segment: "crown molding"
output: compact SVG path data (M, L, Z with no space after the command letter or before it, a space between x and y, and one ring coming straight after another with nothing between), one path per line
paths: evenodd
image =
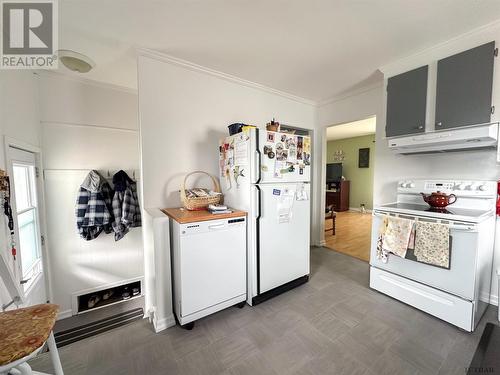
M262 91L280 96L306 105L317 106L317 102L315 101L300 97L292 94L241 78L219 71L206 67L154 50L143 48L136 48L137 56L142 56L147 57L173 65L179 66L189 70L195 71L210 75L231 82L244 86L253 88Z
M320 101L316 106L320 107L331 104L335 102L336 102L347 99L351 97L356 96L375 89L380 89L384 86L382 81L374 84L364 86L354 90L349 91L341 95L334 96L330 98Z
M137 89L132 88L105 82L93 80L92 79L71 75L73 74L52 71L44 70L38 70L33 73L43 78L56 79L57 78L80 83L97 87L105 89L113 90L136 95L138 94Z
M453 50L455 46L459 44L460 41L469 39L474 41L474 39L486 36L489 33L500 28L500 19L498 19L489 23L473 29L430 47L422 49L416 52L380 67L378 68L384 75L386 77L394 75L409 69L414 65L423 64L428 62L428 56L439 55L440 50L444 50L448 49ZM461 52L460 50L450 51L450 54Z

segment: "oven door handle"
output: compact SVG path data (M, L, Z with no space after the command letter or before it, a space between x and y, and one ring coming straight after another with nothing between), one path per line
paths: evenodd
M477 227L474 225L468 225L446 224L442 224L448 226L450 230L472 233L477 233L478 231ZM377 212L373 212L373 216L380 217L378 218L395 217L401 217L406 218L410 220L413 220L418 221L419 219L414 216L402 214L396 216L392 216L388 214L384 214ZM432 219L426 219L421 222L440 223L440 221L438 220L432 221Z
M450 224L452 225L448 225L450 229L451 230L463 232L473 233L477 233L478 231L476 227L474 226L468 226L456 225Z

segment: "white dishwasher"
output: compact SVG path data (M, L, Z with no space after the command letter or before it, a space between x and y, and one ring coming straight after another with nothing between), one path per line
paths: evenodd
M208 315L234 305L244 306L246 299L246 213L242 212L240 216L234 216L238 213L234 213L228 218L219 218L215 215L205 216L193 213L192 222L185 218L181 220L172 215L171 227L174 303L174 308L178 321L184 328L193 329L194 321Z

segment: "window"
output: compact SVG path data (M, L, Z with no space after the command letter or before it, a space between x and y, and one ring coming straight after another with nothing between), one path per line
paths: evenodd
M40 236L38 221L38 206L36 190L35 173L35 168L34 164L13 162L13 168L14 186L17 217L17 225L19 233L18 255L21 267L21 281L25 291L32 285L42 271L42 266Z

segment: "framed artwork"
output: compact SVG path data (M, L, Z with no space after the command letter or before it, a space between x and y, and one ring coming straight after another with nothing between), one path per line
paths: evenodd
M360 148L359 150L358 167L361 168L369 168L369 162L370 148Z

